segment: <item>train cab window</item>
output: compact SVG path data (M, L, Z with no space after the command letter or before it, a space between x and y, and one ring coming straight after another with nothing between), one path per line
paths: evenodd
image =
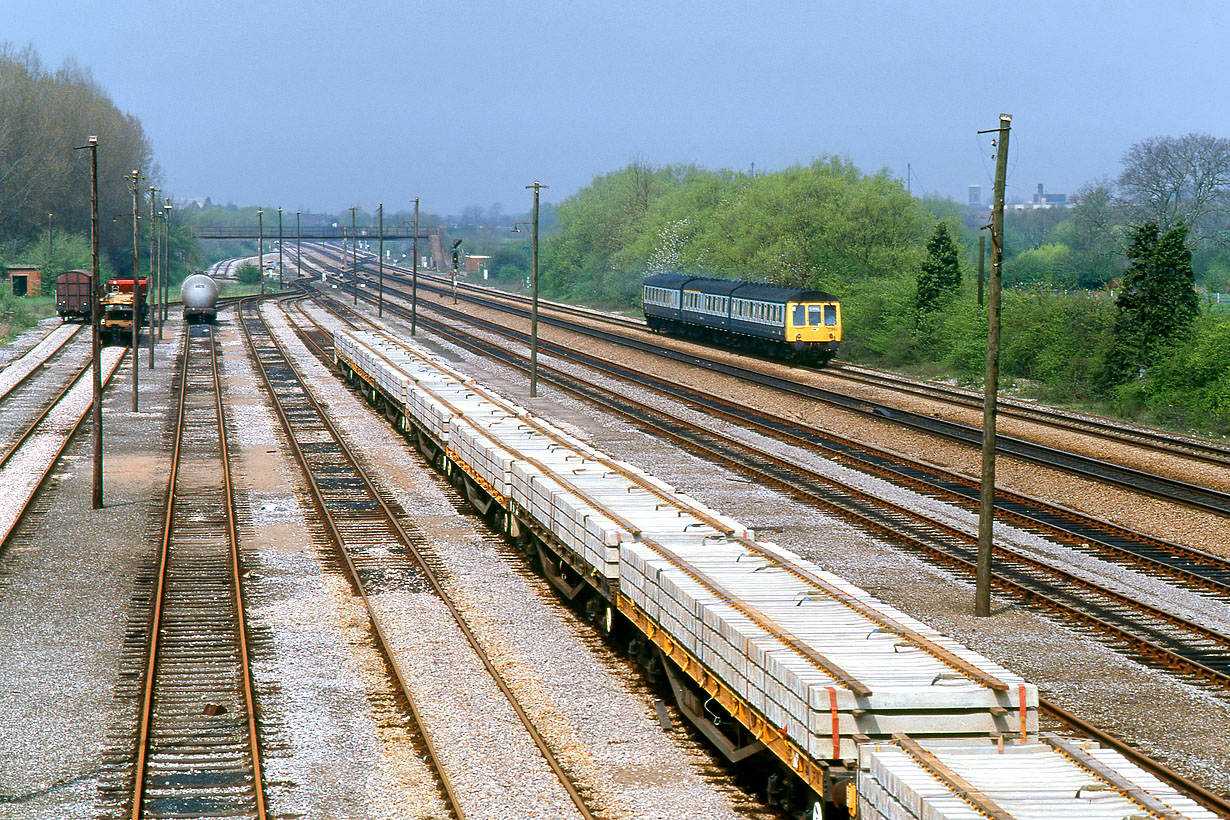
M806 326L806 307L803 305L796 305L793 310L792 324L797 327L802 327Z
M819 305L808 305L808 325L814 327L820 327L823 323L823 306Z
M824 306L824 322L825 326L836 326L837 322L837 309L836 305L828 304Z

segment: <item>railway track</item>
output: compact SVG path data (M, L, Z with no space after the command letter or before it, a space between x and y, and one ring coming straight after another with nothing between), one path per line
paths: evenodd
M23 355L0 370L0 401L6 400L12 393L38 373L64 350L68 344L79 336L83 325L61 325L54 329Z
M825 455L833 460L923 494L976 511L979 505L979 484L969 478L877 448L820 431L698 390L556 344L540 340L540 349L602 371L627 382L696 407L752 431ZM1087 516L1010 491L996 489L996 519L1107 560L1138 569L1187 587L1230 597L1230 561ZM522 344L529 342L525 335L463 313L445 305L435 304L429 308L455 320L477 324L486 330Z
M786 379L756 369L707 358L693 350L685 352L655 341L630 337L624 333L604 331L583 322L540 314L540 321L568 330L738 379L870 417L888 421L977 448L981 446L980 429ZM999 434L996 442L1000 453L1209 511L1230 514L1230 494L1221 491L1037 444L1031 441ZM1216 464L1230 464L1230 449L1214 443L1202 444L1198 440L1115 425L1109 422L1098 425L1084 419L1078 424L1062 424L1068 414L1052 413L1047 422L1070 431L1091 432L1133 445ZM497 299L460 290L457 298L527 318L530 311L509 303L523 297L511 295ZM396 293L396 286L409 284L403 275L385 268L386 290ZM419 287L443 296L451 291L420 273ZM586 311L577 315L593 322L598 312ZM616 325L630 326L630 320L615 320ZM1034 407L1027 407L1035 421L1039 416ZM371 270L363 271L370 281Z
M38 428L49 413L89 371L90 364L87 352L79 349L80 345L68 345L69 339L64 339L51 354L44 358L6 393L0 397L0 467L4 464Z
M594 816L578 789L474 634L438 577L430 559L423 553L421 540L408 531L324 411L319 406L279 342L261 318L255 301L242 301L238 312L240 326L295 456L303 470L320 521L336 547L355 590L365 603L376 641L423 740L431 764L452 814L460 820L466 816L464 805L474 797L456 789L425 721L418 712L409 682L383 630L370 596L376 592L405 583L425 585L443 602L474 653L502 693L580 817L590 819Z
M1000 414L1048 426L1061 431L1082 433L1104 440L1220 466L1230 466L1230 444L1125 423L1115 420L1001 396L997 402ZM909 378L896 374L837 361L822 369L796 364L798 369L837 379L915 396L961 408L982 412L983 397L980 391ZM610 325L625 331L650 332L643 321L582 307L540 300L540 321L552 322L549 313ZM512 305L528 306L532 300L528 296L470 284L461 284L458 289L493 302L503 302ZM435 285L440 293L448 279L420 272L420 285ZM407 284L405 269L386 266L385 271L393 283ZM371 276L370 266L362 270Z
M744 473L757 482L767 483L869 530L876 532L972 577L976 560L976 536L850 487L764 449L713 431L709 425L694 422L593 385L588 381L539 364L540 373L562 389ZM1024 553L998 545L994 581L1000 592L1031 602L1067 622L1077 624L1137 658L1158 667L1181 673L1230 690L1230 637L1053 566ZM474 340L420 313L419 323L463 346L523 370L529 366L504 346ZM610 373L609 363L586 362L591 366Z
M147 636L149 642L138 726L133 754L130 817L211 817L262 818L266 816L257 720L249 664L241 571L232 495L226 421L217 366L218 353L212 326L187 327L181 363L178 412L156 576L152 581L152 617Z
M1213 631L1138 604L1122 595L1055 570L1043 563L1001 548L997 556L997 584L1002 592L1050 607L1052 613L1099 635L1105 640L1154 665L1196 676L1221 688L1230 687L1230 639ZM597 389L584 380L539 365L544 378L573 394L609 409L742 471L757 481L771 484L909 543L911 547L972 573L976 539L899 508L884 513L882 501L855 493L836 499L844 490L822 476L806 475L797 465L724 436L714 435L705 425L697 425ZM1054 719L1117 748L1218 810L1225 810L1227 802L1049 703L1046 707ZM525 363L501 346L478 342L452 334L429 317L419 316L424 326L472 350L524 369ZM347 304L339 306L347 324L363 321ZM319 326L312 334L324 345L328 334ZM329 353L322 348L317 355L327 362Z

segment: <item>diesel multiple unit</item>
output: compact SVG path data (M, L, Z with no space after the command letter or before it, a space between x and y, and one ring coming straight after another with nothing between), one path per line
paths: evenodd
M1162 788L1104 750L1038 734L1038 692L1034 685L787 549L755 539L745 526L637 468L595 449L438 361L384 333L337 330L334 337L336 362L342 373L466 494L477 510L535 560L554 587L581 606L602 632L625 631L632 655L668 681L681 712L732 762L776 760L769 801L798 816L857 814L868 818L1100 818L1152 811L1160 803L1148 790ZM1212 818L1188 800L1167 794L1164 801L1183 817Z
M666 273L647 276L643 282L642 299L646 322L652 330L680 334L703 341L746 348L762 354L782 356L820 364L827 363L835 354L841 340L841 310L837 298L825 292L727 280L699 278L677 273Z

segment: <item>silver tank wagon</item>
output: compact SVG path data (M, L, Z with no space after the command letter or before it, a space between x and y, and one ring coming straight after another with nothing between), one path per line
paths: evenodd
M216 306L219 293L217 284L214 279L204 274L193 274L185 279L181 287L181 298L183 305L183 316L185 321L189 323L200 322L213 322L216 316Z

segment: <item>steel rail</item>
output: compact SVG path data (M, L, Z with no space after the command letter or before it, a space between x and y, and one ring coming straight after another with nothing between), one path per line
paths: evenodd
M26 427L19 436L0 457L0 467L4 466L12 456L36 430L40 424L65 395L72 390L84 375L90 371L91 363L88 361L79 368L66 385L43 408L33 420L28 423Z
M64 348L69 342L73 340L85 325L81 325L67 336L41 359L31 370L7 388L0 396L0 401L5 400L14 391L24 384ZM19 362L34 349L32 348L27 353L0 369L0 374L6 371L11 367ZM46 335L48 336L64 325L59 325ZM37 344L41 344L42 340Z
M1115 750L1132 762L1182 791L1197 802L1226 818L1230 818L1230 799L1220 796L1200 785L1180 775L1121 740L1107 733L1046 699L1040 699L1040 708L1061 722Z
M139 726L134 757L133 795L131 818L141 820L145 800L149 745L152 728L163 613L166 606L166 590L175 518L176 488L180 469L187 415L186 410L192 332L184 332L175 435L164 506L164 524L158 559L158 570L153 592L153 608L150 630L150 643L145 673ZM215 390L215 405L224 493L223 504L225 510L227 536L230 546L228 559L236 609L236 635L240 649L248 741L254 773L253 784L256 819L265 820L266 813L258 734L256 724L239 568L238 541L236 530L220 381L217 369L217 355L211 327L209 336L212 379Z
M476 654L513 709L583 818L591 820L594 816L549 746L519 702L514 692L497 669L432 569L372 481L366 470L361 467L340 433L320 407L290 358L270 331L269 339L300 385L305 397L319 415L319 419L337 444L340 451L356 474L360 477L368 493L377 503L423 572L427 581L450 612ZM294 441L293 429L284 415L278 412L290 440ZM330 524L333 533L344 553L346 549L340 532ZM276 402L277 395L268 379L262 361L261 372ZM294 448L306 475L310 473L296 443ZM309 478L319 508L324 508L314 481ZM353 577L361 585L361 579L347 557L348 566L352 567ZM379 628L375 615L369 606L373 625ZM246 334L249 332L245 321L240 318ZM391 650L387 656L392 659ZM399 673L399 680L405 681Z
M0 551L6 546L9 538L17 529L25 517L31 504L43 487L55 466L84 423L90 413L86 412L79 417L52 458L47 461L46 467L27 503L15 518L11 527L6 532L0 532ZM101 383L102 389L105 391L122 365L124 360L128 355L126 350L112 370Z

